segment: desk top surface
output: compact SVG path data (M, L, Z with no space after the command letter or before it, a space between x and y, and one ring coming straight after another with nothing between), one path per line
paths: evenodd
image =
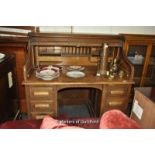
M35 84L40 85L38 84L51 85L63 85L67 84L73 85L80 84L84 85L85 84L117 84L132 84L135 82L131 81L130 81L125 78L121 78L111 79L113 80L106 78L108 77L100 77L96 76L96 70L94 69L90 69L89 67L85 67L85 70L83 72L85 73L85 77L79 78L71 78L66 76L67 71L66 70L66 69L60 72L60 76L59 77L52 80L44 80L37 78L35 74L36 70L33 70L32 73L28 79L28 80L23 82L24 85L31 85Z

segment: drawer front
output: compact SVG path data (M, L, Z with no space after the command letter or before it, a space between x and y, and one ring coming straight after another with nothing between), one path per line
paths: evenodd
M126 109L122 107L118 107L120 106L116 107L105 107L103 111L102 112L102 113L107 112L107 111L116 109L122 111L123 113L127 113L127 109Z
M31 104L31 111L34 112L48 112L56 110L56 104L55 106L54 102L40 101L31 101L30 106Z
M39 99L44 100L53 100L55 95L54 94L54 87L30 87L30 99L33 100L41 100Z
M40 119L43 119L46 115L50 115L52 117L56 116L54 112L53 110L53 112L45 113L31 113L31 119L38 119L36 120Z
M104 107L104 111L110 110L113 109L118 109L123 111L127 110L128 100L128 98L123 97L125 98L121 97L123 98L112 97L108 97L105 103Z
M130 85L108 85L107 88L107 92L108 94L106 95L111 96L128 96L128 92L130 87L128 86Z
M116 97L108 97L106 103L106 105L113 107L119 106L123 106L128 104L128 99L125 97L120 98Z

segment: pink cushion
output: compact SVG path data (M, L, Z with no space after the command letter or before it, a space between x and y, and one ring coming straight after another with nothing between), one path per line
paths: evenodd
M49 116L46 116L43 120L22 120L8 121L4 123L0 124L0 129L32 129L43 128L47 129L58 128L64 129L71 128L81 128L96 129L100 127L102 129L136 129L141 127L133 120L128 117L120 111L118 110L111 110L103 114L99 122L99 118L84 118L68 119L71 121L68 123L67 122L68 118L64 119L62 124L62 121L59 121ZM67 123L67 124L63 124L65 123Z
M75 126L68 126L67 124L61 123L61 121L55 119L49 116L45 116L41 124L40 129L82 129L82 128Z
M99 128L102 129L139 129L140 127L136 122L127 116L122 112L118 110L112 110L105 112L102 116L100 121L100 125Z
M42 123L42 120L15 120L11 121L7 121L3 123L0 124L0 129L39 129ZM99 118L72 118L66 119L68 118L61 119L63 118L59 119L61 118L58 119L62 121L61 122L65 123L70 126L68 127L69 129L71 125L72 126L77 126L81 128L92 129L99 129Z
M11 121L7 121L1 124L0 125L0 129L36 129L40 128L40 127L42 120L13 120Z

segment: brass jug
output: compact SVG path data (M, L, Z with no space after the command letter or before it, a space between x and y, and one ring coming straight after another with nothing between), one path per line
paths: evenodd
M102 76L106 76L107 75L107 71L108 57L108 44L106 43L104 43L102 47L102 49L100 53L99 68L99 74Z

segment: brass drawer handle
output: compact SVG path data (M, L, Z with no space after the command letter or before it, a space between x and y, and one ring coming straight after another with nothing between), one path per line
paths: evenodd
M117 106L123 104L123 102L121 101L113 101L109 102L109 105L112 106Z
M37 115L36 114L35 119L43 119L45 115Z
M119 90L121 91L117 90L115 91L113 90L109 92L113 95L115 95L124 94L126 92Z
M49 108L50 107L49 104L35 104L34 107L37 108Z
M36 115L35 114L35 119L42 119L47 115L53 115L53 111L49 113L44 113Z
M49 94L49 92L45 91L41 92L35 92L33 93L35 97L36 96L48 96Z

